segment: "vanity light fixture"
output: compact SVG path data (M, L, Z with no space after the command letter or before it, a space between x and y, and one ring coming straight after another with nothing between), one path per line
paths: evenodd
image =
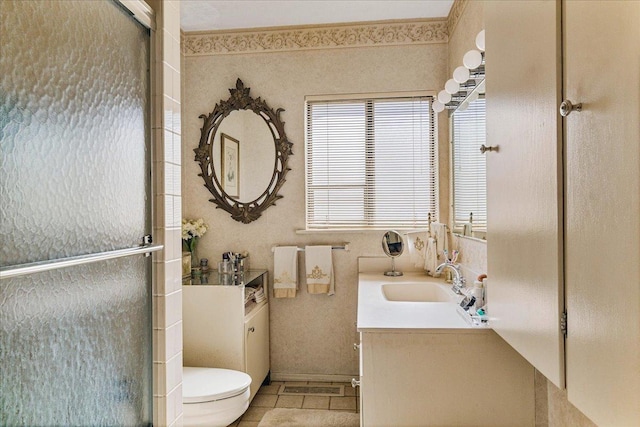
M481 30L476 37L476 40L475 40L477 48L482 52L486 51L485 50L485 30Z
M445 107L445 105L439 101L437 100L436 100L432 103L432 107L434 111L438 113L444 111Z
M441 90L438 94L438 101L439 101L444 104L446 104L450 102L452 98L451 94L445 91L446 90Z
M444 90L441 90L432 104L432 109L437 113L444 111L445 109L454 110L457 108L467 109L469 103L476 99L478 94L477 86L484 82L485 69L484 64L485 59L484 55L485 45L485 31L481 30L477 35L475 39L475 44L478 49L473 49L467 52L463 58L463 65L456 68L453 72L453 78L448 80L445 84ZM475 93L475 98L470 100L469 96Z
M483 56L481 52L477 50L473 49L464 54L463 61L464 66L470 70L474 70L481 65L483 60Z
M445 84L445 91L450 94L455 94L460 91L460 84L453 79L449 79Z
M470 74L469 69L463 66L459 66L454 70L453 75L453 79L457 82L461 84L466 82L470 79Z

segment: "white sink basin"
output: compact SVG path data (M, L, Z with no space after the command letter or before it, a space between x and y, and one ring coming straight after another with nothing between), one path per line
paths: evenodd
M391 301L418 302L453 302L453 295L441 285L434 283L394 283L382 284L382 291L386 300Z

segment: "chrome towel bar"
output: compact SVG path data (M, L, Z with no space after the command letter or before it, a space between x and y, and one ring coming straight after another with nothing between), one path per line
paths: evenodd
M349 243L343 243L345 244L341 245L332 246L332 250L342 250L349 251ZM300 247L297 248L298 252L304 252L305 249ZM274 252L276 247L275 246L271 248L271 251ZM285 246L287 245L283 245L281 246Z
M107 260L130 256L140 254L147 254L163 249L163 245L156 245L151 244L128 248L102 252L52 260L41 261L11 266L0 267L0 280L62 268L92 263Z

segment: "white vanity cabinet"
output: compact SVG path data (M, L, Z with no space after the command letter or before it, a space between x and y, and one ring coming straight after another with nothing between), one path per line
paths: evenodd
M407 331L361 332L361 370L360 375L361 411L361 423L362 427L441 426L534 426L533 367L490 329L471 331Z
M640 229L640 44L640 2L636 1L559 1L485 2L485 20L487 59L487 145L499 145L499 151L488 153L487 163L489 228L488 233L489 315L497 320L491 323L498 333L558 387L566 386L568 400L598 425L623 426L637 425L640 418ZM560 101L568 100L583 107L562 118L559 113ZM566 309L567 337L561 332L561 320Z
M224 286L217 283L217 272L210 274L206 284L194 279L184 284L182 288L183 302L183 366L226 368L245 372L251 376L251 400L254 396L270 371L269 352L269 305L267 300L257 303L253 301L245 304L245 287L262 287L267 296L268 271L251 271L246 275L246 285L232 286Z
M360 273L358 289L358 330L360 334L360 381L361 427L444 426L531 426L535 425L534 369L524 358L488 327L473 325L460 314L452 290L442 284L453 298L451 302L421 302L389 300L384 296L383 287L390 283L428 286L435 280L419 273L409 273L397 278L387 278L381 273Z

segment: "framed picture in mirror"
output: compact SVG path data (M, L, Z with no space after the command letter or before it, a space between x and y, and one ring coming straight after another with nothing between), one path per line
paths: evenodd
M222 173L223 188L227 195L233 198L239 197L239 166L240 168L239 147L240 144L238 140L226 134L222 133L221 136L221 147L222 153L221 157L222 161L221 167Z

